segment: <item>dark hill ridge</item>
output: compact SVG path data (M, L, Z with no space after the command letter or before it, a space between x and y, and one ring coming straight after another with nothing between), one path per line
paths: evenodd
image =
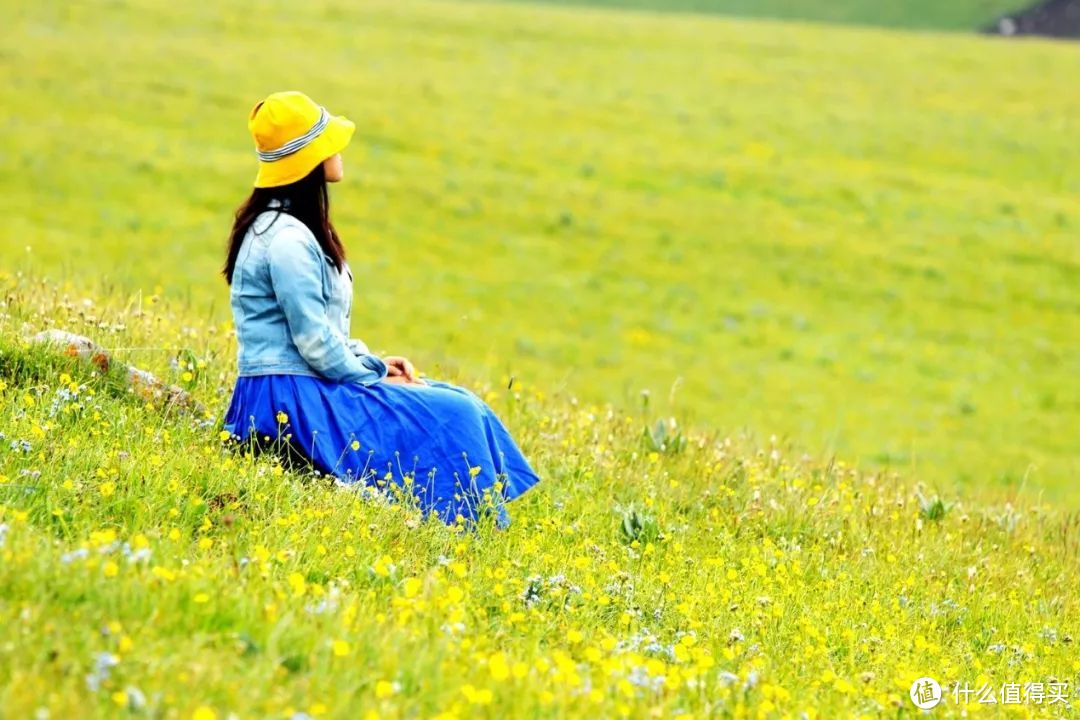
M993 26L987 29L988 32L1009 36L1018 35L1034 35L1065 38L1080 38L1080 0L1048 0L1022 11L1002 16Z
M642 11L711 14L735 17L806 21L833 24L851 24L916 30L931 29L964 32L983 32L1007 36L1032 35L1066 38L1080 38L1080 0L948 0L847 0L841 3L834 0L505 0L511 2L538 2L560 5L582 5Z
M915 30L939 30L971 33L987 27L997 18L1021 12L1022 8L1040 0L506 0L506 1L578 6L591 6L638 11L710 14L733 17L756 18L881 27Z

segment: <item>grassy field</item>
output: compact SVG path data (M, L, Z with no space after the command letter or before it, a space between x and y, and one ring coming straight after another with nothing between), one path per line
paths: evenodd
M1064 45L612 12L449 2L172 5L159 3L5 4L0 75L8 94L0 108L0 632L0 719L143 717L182 720L354 718L895 718L915 715L907 691L919 676L936 677L949 693L936 716L1065 716L1049 683L1079 683L1077 425L1080 420L1080 192L1075 49ZM474 387L503 417L545 480L511 507L512 527L461 532L222 447L217 423L235 375L235 343L219 268L230 214L254 178L254 159L243 121L257 98L280 88L301 88L359 125L334 204L358 284L354 331L376 350L409 353L427 373ZM78 331L189 390L208 407L206 417L182 417L20 339L49 326ZM954 683L1000 692L1007 684L1044 683L1042 703L959 706L949 691Z
M1034 3L1017 0L893 0L885 2L870 0L526 0L531 3L545 2L555 4L580 5L663 12L718 14L732 16L887 26L897 28L971 31L984 28L1005 13L1026 7Z
M97 328L106 317L115 343L150 345L193 332L206 339L207 356L193 358L187 387L208 401L229 389L228 338L168 300L125 310L113 296L72 299L63 288L2 274L0 324L0 715L5 718L153 718L185 720L355 718L911 718L910 687L919 676L935 677L947 690L936 717L1061 717L1080 680L1077 516L1022 495L1009 502L937 494L907 479L859 472L842 462L818 462L781 443L758 444L736 435L688 433L664 423L645 441L643 417L604 406L561 402L537 390L474 386L504 418L546 480L511 506L513 524L502 533L485 524L472 533L420 521L406 506L379 503L221 447L212 418L181 416L119 390L113 381L18 341L20 334L61 320L76 328ZM1044 698L1011 705L957 704L951 684L999 693L1008 684L1042 683Z
M1075 48L1058 44L602 12L452 3L309 4L252 14L238 2L207 9L138 1L128 5L21 4L5 8L11 30L0 39L0 75L10 98L0 109L3 133L0 211L5 219L0 258L6 267L104 290L144 304L153 293L179 300L190 318L228 329L227 287L218 275L229 218L254 177L254 158L244 121L253 102L276 88L302 88L360 127L333 203L358 278L354 334L379 351L407 353L426 369L493 381L511 375L548 393L637 407L646 388L654 405L695 426L789 437L817 457L835 453L864 467L892 467L937 486L1030 487L1063 501L1080 470L1076 429L1080 421L1080 244L1080 195ZM165 369L168 352L184 345L203 351L203 337L179 336L126 356L152 369Z

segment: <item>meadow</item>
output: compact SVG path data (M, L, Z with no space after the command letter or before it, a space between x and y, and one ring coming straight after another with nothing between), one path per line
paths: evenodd
M1075 657L1080 399L1080 195L1076 48L1065 44L584 8L448 2L171 5L136 3L3 4L0 201L0 717L441 717L896 717L911 714L907 688L921 675L972 685L1080 681ZM359 126L332 204L357 282L353 332L377 351L409 355L425 373L474 387L504 418L546 481L512 506L511 529L461 532L222 447L216 426L235 375L235 342L220 268L228 223L256 172L246 113L267 92L300 88ZM206 417L186 417L118 390L112 381L23 343L27 334L54 326L86 334L131 361L187 388L208 407ZM967 707L967 712L1062 715L1060 703ZM961 714L951 699L936 714Z
M194 317L225 327L231 322L220 268L228 222L255 174L245 123L250 106L269 91L297 86L358 123L358 136L346 155L348 177L334 192L335 213L358 279L353 331L377 351L405 353L434 374L463 370L476 379L508 374L550 392L638 407L642 393L696 427L743 429L792 438L814 456L838 455L868 467L892 467L941 486L1030 487L1060 499L1079 469L1075 429L1080 421L1078 261L1077 93L1069 92L1079 60L1072 45L534 7L440 3L311 4L299 15L226 3L213 10L134 3L122 6L18 5L3 43L2 78L13 100L0 109L5 135L0 203L6 226L1 258L7 267L122 294L137 303L154 294L181 299ZM130 356L150 369L164 368L169 347Z
M206 415L189 416L125 391L112 377L16 339L22 331L60 322L137 346L195 332L222 355L231 339L166 300L138 307L7 274L0 276L0 414L0 718L231 718L567 718L875 718L912 716L908 691L917 677L934 676L947 690L936 716L1065 717L1080 677L1076 648L1079 527L1077 515L1022 494L1007 502L938 494L906 477L861 472L842 461L817 461L776 440L761 442L735 434L687 432L669 419L551 398L540 387L506 389L504 382L471 385L509 424L545 480L512 505L510 529L450 527L423 519L405 504L389 504L224 447L212 412L229 387L228 361L186 357L178 381L212 404Z

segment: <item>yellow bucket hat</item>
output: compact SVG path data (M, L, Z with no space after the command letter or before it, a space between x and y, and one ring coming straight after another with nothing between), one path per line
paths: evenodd
M276 187L289 184L303 178L324 161L346 147L355 129L355 124L343 116L333 116L303 93L294 90L272 94L254 106L249 116L248 127L254 140L259 161L259 169L254 184L256 188Z

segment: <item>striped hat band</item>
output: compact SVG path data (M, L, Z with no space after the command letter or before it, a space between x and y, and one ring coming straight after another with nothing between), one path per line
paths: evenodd
M267 151L256 150L259 159L265 162L271 162L283 158L300 150L309 144L322 133L329 123L330 115L324 107L320 107L320 117L313 127L302 135L288 142L276 149Z

